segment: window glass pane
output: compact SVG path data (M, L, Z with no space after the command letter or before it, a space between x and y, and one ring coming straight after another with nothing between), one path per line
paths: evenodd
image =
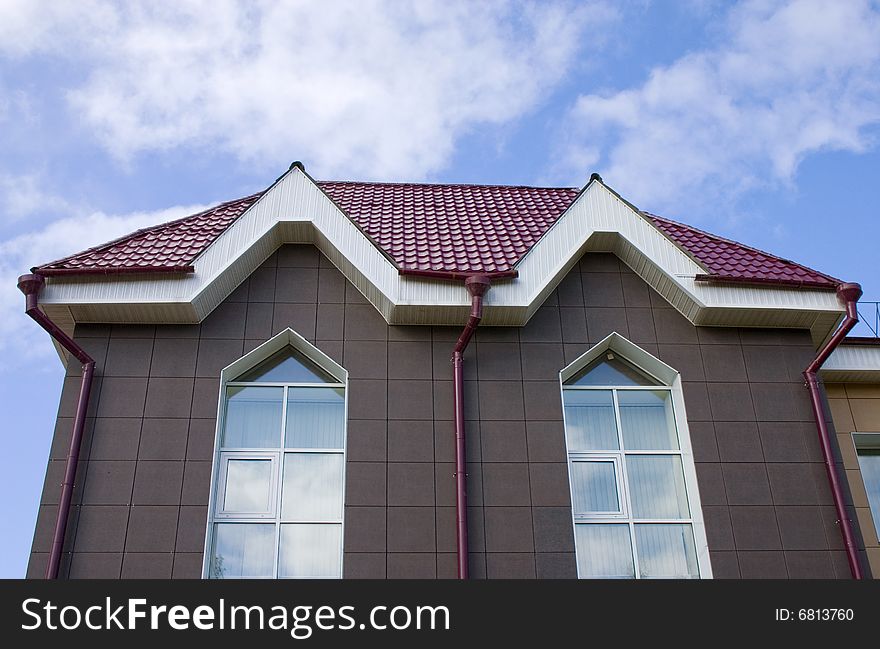
M630 450L675 450L679 448L672 409L670 393L666 391L648 391L620 390L618 394L618 399L624 447Z
M625 524L577 524L575 528L579 574L580 578L634 578L634 567L629 526Z
M573 378L566 381L566 385L603 386L639 386L660 385L657 381L642 372L626 360L613 353L608 352L591 363Z
M227 461L226 482L222 511L226 513L253 513L266 512L270 511L272 461L268 459L231 459Z
M859 463L868 499L875 525L875 531L880 536L880 450L859 448L858 453Z
M289 448L319 448L342 449L345 422L344 399L344 390L340 388L289 388L288 397L285 446Z
M264 382L287 383L334 383L339 382L302 353L288 346L286 349L273 356L236 378L235 382Z
M344 463L342 454L302 453L285 453L282 492L282 518L288 520L337 520L342 518L342 490Z
M573 505L575 515L603 513L616 513L620 511L614 462L610 461L572 461L571 466L571 476L573 487Z
M676 455L627 455L626 460L630 499L632 504L634 518L664 519L689 518L689 511L682 467L681 457Z
M273 577L275 524L253 524L223 523L214 525L213 549L210 570L210 578L238 578Z
M341 577L340 561L341 549L341 524L284 524L281 531L280 548L279 577L307 578L330 577Z
M228 387L227 394L225 424L221 444L226 448L277 448L280 442L283 393L283 387Z
M687 524L645 524L635 526L636 541L639 558L640 576L644 578L699 578L692 527Z
M563 390L567 440L570 452L597 450L615 450L619 448L616 419L614 412L612 392L601 390Z

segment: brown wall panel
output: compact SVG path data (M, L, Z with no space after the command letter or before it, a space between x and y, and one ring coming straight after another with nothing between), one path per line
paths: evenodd
M455 531L451 364L448 359L460 328L389 326L357 290L311 246L283 246L199 326L78 326L76 336L99 361L64 567L66 576L199 577L204 539L220 369L288 325L344 365L350 373L344 576L349 577L455 577ZM848 574L800 372L814 353L807 332L695 328L613 255L587 254L524 328L479 328L465 356L471 573L474 577L561 578L576 577L558 371L614 330L681 372L715 577L842 577ZM37 576L45 564L58 481L79 383L73 366L65 383L29 573Z

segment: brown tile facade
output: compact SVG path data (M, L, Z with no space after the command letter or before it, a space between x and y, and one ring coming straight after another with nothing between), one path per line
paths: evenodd
M455 548L451 352L459 327L390 326L353 286L311 246L283 246L199 326L78 326L75 337L97 360L97 371L62 572L69 577L200 577L220 369L289 326L343 365L350 373L344 572L346 577L455 577ZM808 332L695 328L612 254L586 254L524 328L479 328L465 356L465 396L467 407L470 567L473 578L571 578L576 574L558 371L614 330L681 371L713 569L715 577L847 577L848 572L801 373L814 353ZM34 577L44 572L78 382L73 367L65 383L29 570Z

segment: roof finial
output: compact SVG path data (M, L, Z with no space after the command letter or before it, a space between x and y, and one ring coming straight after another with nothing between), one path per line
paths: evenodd
M297 160L293 161L290 165L289 170L293 170L295 167L300 169L303 173L305 173L305 169L304 165L301 161Z
M604 184L604 182L600 174L595 172L593 173L592 173L589 180L591 182L595 180L599 182Z

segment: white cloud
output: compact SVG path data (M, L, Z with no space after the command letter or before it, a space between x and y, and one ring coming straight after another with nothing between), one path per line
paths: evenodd
M17 175L0 173L0 225L6 225L17 222L26 217L36 214L69 214L72 209L68 202L46 190L46 182L42 173L30 173Z
M582 178L591 170L583 168L580 160L588 150L587 160L598 154L604 179L644 207L658 210L729 203L751 188L792 182L800 162L809 154L831 150L861 152L873 145L868 127L880 123L880 17L876 3L858 1L798 0L790 2L749 1L731 10L721 42L712 49L691 53L664 67L655 67L642 85L614 92L580 95L570 115L570 131L578 133L563 155L563 172Z
M78 0L74 2L61 2L26 0L3 0L0 4L0 53L15 58L25 57L35 52L64 53L72 46L81 52L83 47L94 47L99 45L95 38L115 28L117 13L112 4L103 0ZM63 33L64 39L57 38Z
M124 161L141 152L165 150L184 145L226 150L249 164L275 168L297 157L309 162L309 170L321 176L351 175L363 178L421 178L442 168L450 159L458 137L481 126L507 123L531 111L560 81L585 45L593 48L601 39L585 37L585 30L612 22L616 12L598 3L516 3L434 0L399 2L336 1L328 3L213 0L166 3L142 2L119 6L95 0L82 8L78 3L34 3L27 0L3 4L0 15L0 55L22 57L30 55L70 56L87 62L86 78L69 92L70 103L110 151Z
M201 211L207 206L194 205L173 207L157 211L112 215L96 212L62 218L40 228L0 242L0 360L3 365L14 366L21 363L42 362L50 360L54 352L48 335L24 314L24 298L16 286L18 276L29 271L29 267L37 263L44 263L116 238L140 228L155 225Z

